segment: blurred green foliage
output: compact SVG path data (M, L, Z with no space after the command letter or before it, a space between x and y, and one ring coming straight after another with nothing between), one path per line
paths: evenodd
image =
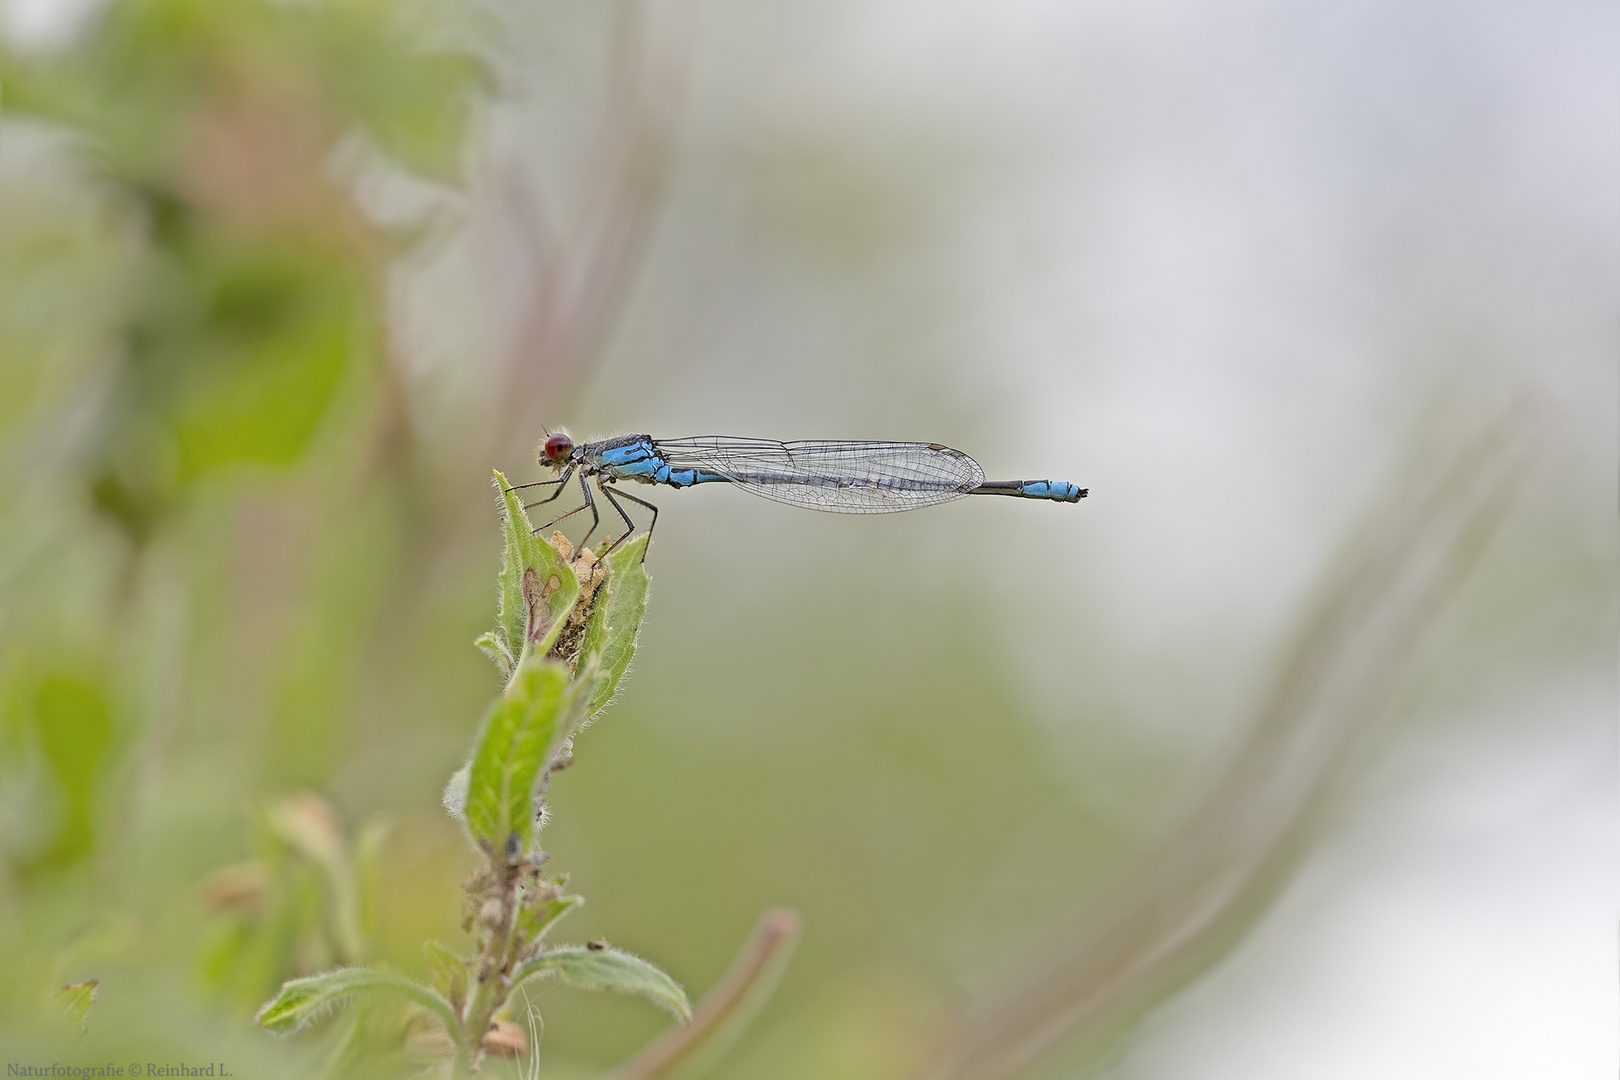
M434 553L418 539L432 533L397 354L386 335L387 273L412 236L387 232L357 205L355 167L454 191L468 150L469 121L490 88L483 60L447 44L469 25L467 9L429 3L136 0L104 6L64 50L6 49L0 65L6 136L8 225L1 235L0 475L8 527L0 552L0 694L5 720L3 852L9 905L0 929L15 975L0 988L5 1033L25 1041L65 1009L88 1021L92 997L81 975L104 976L116 1000L90 1022L105 1046L162 1047L174 1026L223 1008L232 1020L211 1039L180 1038L188 1056L226 1054L217 1044L253 1036L242 1022L288 978L366 961L373 952L384 827L374 819L351 838L332 802L298 785L325 787L350 751L359 701L388 712L388 686L404 661L388 647L439 651L445 632L412 642L444 599L400 588ZM561 637L594 665L577 712L600 711L625 673L645 600L644 543L625 545L613 561L640 584L613 586L592 621L567 622L579 587L552 549L533 538L509 492L508 540L534 558L508 560L495 652L504 672ZM366 1002L314 1042L307 1059L339 1073L419 1067L419 1056L395 1054L411 1023L401 1011ZM538 963L533 976L646 993L684 1013L679 986L627 952L581 948ZM444 873L417 903L439 923L455 918L453 877ZM517 784L506 816L529 825L527 785ZM552 610L542 642L524 637L538 604ZM568 586L530 595L536 565ZM526 758L530 780L553 739L573 732L567 724ZM271 537L258 536L250 515L268 503ZM240 1067L262 1065L262 1043L250 1040ZM560 891L544 924L574 906ZM173 997L176 978L195 996Z
M96 504L139 543L199 481L246 463L288 466L303 455L346 380L376 376L380 239L353 208L329 159L341 140L360 138L405 168L454 179L478 68L463 55L425 53L394 5L360 0L314 4L140 0L110 5L84 40L61 56L8 55L0 72L0 95L10 115L54 124L75 135L91 182L102 189L131 232L104 328L114 359L96 437L85 462ZM7 263L32 277L31 259L24 253Z
M23 872L70 864L86 856L93 845L98 787L107 762L112 723L105 698L98 686L54 673L41 680L33 704L37 741L62 799L61 819L53 845L33 862L22 865Z
M104 6L62 50L6 49L0 57L0 102L4 102L6 227L0 235L0 586L0 712L7 812L0 833L10 905L1 932L13 977L0 991L8 1027L39 1017L49 984L109 958L84 949L105 909L120 911L134 934L123 981L174 977L152 954L177 952L198 983L248 1011L290 973L362 958L360 875L376 850L350 851L339 829L282 803L255 801L327 776L342 741L352 659L337 642L359 639L385 599L390 552L349 526L357 501L388 518L400 511L383 497L408 438L383 334L384 273L401 244L358 211L341 163L357 154L439 184L457 184L470 116L484 88L481 64L463 51L434 46L450 9L355 0L321 2L134 0ZM285 612L293 632L262 625L269 612L251 601L264 558L227 566L216 555L242 485L275 474L310 477L337 513L318 511L293 560L327 566ZM141 843L155 801L189 818L197 845ZM179 778L197 770L240 793L222 816L195 814L212 799ZM210 863L258 832L260 859L203 879ZM252 640L245 651L218 642L243 628ZM170 938L165 924L199 925L205 932Z

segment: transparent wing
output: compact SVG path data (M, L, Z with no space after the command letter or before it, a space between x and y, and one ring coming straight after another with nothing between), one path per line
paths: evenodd
M838 513L880 513L907 510L960 498L985 481L981 467L964 453L938 444L889 442L828 441L777 441L723 436L701 437L654 441L658 453L675 469L695 468L715 472L754 494L797 506Z

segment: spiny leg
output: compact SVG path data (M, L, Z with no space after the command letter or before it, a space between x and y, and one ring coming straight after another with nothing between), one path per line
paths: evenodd
M511 485L502 490L506 492L521 491L530 488L541 486L548 486L563 483L566 479L566 475L564 478L532 482L523 484Z
M585 504L582 504L553 519L544 525L538 527L533 530L534 534L538 535L587 508Z
M536 535L540 534L579 512L592 505L588 489L585 492L585 501L580 505L553 519L549 522L533 530ZM542 500L532 505L539 505L552 501L566 489L559 487L558 492L546 500ZM565 481L570 478L574 470L571 466L568 471L561 479ZM580 478L582 489L586 478L583 473Z
M651 511L653 516L646 531L649 543L658 514L656 505L616 488L601 483L600 487L604 495L613 505L627 524L627 532L604 553L604 557L633 535L634 527L621 505L615 500L614 495L621 496ZM645 561L646 551L645 547L641 561Z
M570 465L561 477L554 480L537 482L521 486L526 487L556 485L556 489L552 495L529 504L525 504L525 510L554 501L566 490L565 486L575 471L575 466Z
M556 486L557 490L550 496L544 499L540 499L533 502L524 504L525 509L530 509L553 500L564 490L562 485L566 484L567 477L558 479L538 482L507 489L514 492L529 488L543 486Z

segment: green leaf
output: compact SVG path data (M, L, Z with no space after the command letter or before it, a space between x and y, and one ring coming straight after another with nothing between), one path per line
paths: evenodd
M57 989L54 994L56 1004L60 1010L63 1025L76 1035L83 1035L87 1030L89 1013L97 998L98 980L90 980L66 985Z
M520 498L499 470L493 473L503 501L505 556L499 578L499 610L495 629L478 641L509 679L527 653L542 657L551 647L581 591L573 570L554 547L535 535Z
M432 984L435 990L446 998L458 1009L466 997L467 977L467 966L465 960L446 945L436 940L429 940L424 943L423 953L432 973Z
M34 698L34 710L39 744L59 786L65 813L53 846L39 860L43 865L58 866L69 864L88 854L95 840L95 809L100 793L100 775L113 733L113 722L106 698L98 685L78 678L53 674L42 681Z
M576 895L561 895L549 897L521 910L518 919L518 934L525 943L532 943L539 941L559 919L584 902L583 897ZM552 884L559 885L563 879L558 877Z
M276 801L267 808L265 818L269 831L320 872L325 884L328 914L338 962L354 963L364 959L365 939L361 916L358 874L339 820L332 806L317 794L305 791Z
M492 660L500 671L504 681L510 679L514 666L514 662L500 637L493 631L488 631L476 638L474 644Z
M387 994L403 997L427 1009L440 1019L453 1040L459 1037L459 1023L454 1009L446 999L429 987L398 974L362 967L338 969L284 983L276 996L259 1010L255 1020L266 1029L282 1033L298 1030L356 997Z
M648 538L643 533L606 557L608 573L595 598L593 609L584 633L580 656L587 658L595 657L598 681L584 716L590 717L607 705L612 698L634 654L640 626L645 613L649 581L643 564Z
M467 828L475 839L487 841L496 852L506 848L509 857L518 853L507 846L515 842L518 851L527 848L533 832L533 791L542 772L574 726L581 692L580 686L571 686L567 669L557 661L530 660L520 668L486 718L471 758L465 811Z
M222 466L244 463L287 465L301 458L337 396L345 374L373 347L363 283L342 268L325 266L319 252L264 244L201 260L191 270L190 284L201 291L206 311L182 316L153 314L151 361L173 367L181 376L169 416L179 478L187 482Z
M691 1019L691 1009L684 990L668 975L650 962L627 952L612 948L597 949L581 946L565 946L549 950L519 966L512 976L514 987L531 978L557 977L567 984L586 990L615 992L642 997L683 1022Z

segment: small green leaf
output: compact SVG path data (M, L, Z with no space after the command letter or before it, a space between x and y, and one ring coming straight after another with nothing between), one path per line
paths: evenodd
M55 1002L59 1009L63 1025L76 1035L83 1035L87 1030L89 1013L96 1000L99 981L92 979L85 981L66 985L57 989L54 994Z
M518 850L527 849L533 830L533 800L536 783L567 733L573 729L581 693L579 686L571 686L567 669L555 661L531 660L520 668L490 712L473 750L465 808L466 824L473 838L487 841L496 852L506 849L509 857L518 853L507 846L514 836Z
M276 801L267 808L265 818L269 830L302 858L319 870L326 886L328 911L338 962L354 963L364 959L365 940L356 867L336 812L326 800L307 790Z
M401 996L427 1009L440 1019L453 1040L459 1036L459 1023L454 1009L446 999L432 989L401 975L364 967L338 969L284 983L277 995L259 1010L255 1020L262 1026L275 1032L290 1032L305 1026L321 1016L342 1006L354 997L387 994Z
M599 680L585 713L586 717L594 715L610 702L634 654L639 628L645 613L649 580L643 564L648 535L642 534L624 545L606 558L608 573L596 596L593 609L584 633L580 656L596 658Z
M518 923L518 933L523 941L530 944L539 941L559 919L584 902L583 897L576 895L561 895L549 897L521 910ZM561 877L553 884L560 884Z
M557 977L567 984L586 990L615 992L642 997L683 1022L691 1019L691 1009L684 990L670 976L648 961L629 953L613 948L596 949L582 946L565 946L549 950L521 965L513 974L514 987L531 978Z
M500 671L503 680L509 680L515 665L515 660L507 651L500 637L493 631L487 631L475 640L474 644L494 662Z
M458 1009L465 1000L467 981L467 963L448 946L436 940L429 940L424 943L423 953L432 973L432 983L435 990L446 998Z
M506 549L499 581L499 607L497 623L488 641L480 637L478 645L493 657L509 679L526 654L542 656L551 648L581 590L571 567L551 545L535 535L520 498L498 469L493 475L502 496Z

